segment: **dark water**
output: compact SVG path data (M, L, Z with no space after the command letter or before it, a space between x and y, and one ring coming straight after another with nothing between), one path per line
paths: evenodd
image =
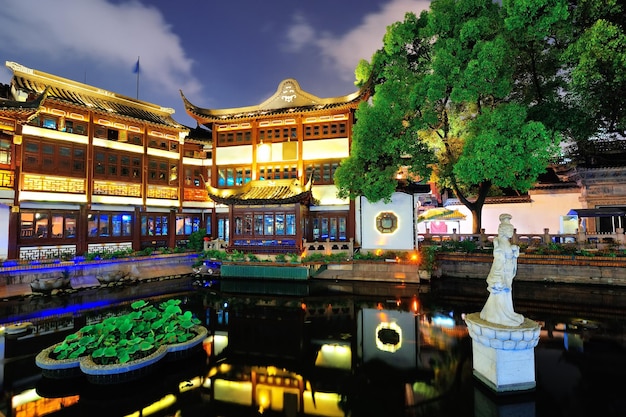
M0 322L6 324L29 320L36 326L33 334L3 337L3 349L0 412L7 416L88 416L96 415L210 416L307 415L334 416L507 416L528 417L625 416L626 368L625 333L626 289L516 283L513 291L516 311L542 324L542 332L535 354L536 390L529 392L498 396L473 378L471 346L462 315L480 310L487 296L483 281L442 279L429 285L327 282L289 283L232 280L206 288L192 288L190 280L162 281L109 290L87 290L59 297L31 297L20 300L4 300L0 305ZM183 299L183 308L192 311L214 335L207 348L182 361L165 363L150 376L117 385L92 385L84 377L62 380L45 379L33 361L38 350L57 342L86 323L129 309L130 302L141 298L156 302L169 298Z

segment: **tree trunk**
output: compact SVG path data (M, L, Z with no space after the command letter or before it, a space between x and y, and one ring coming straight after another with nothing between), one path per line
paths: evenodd
M482 203L479 208L478 206L474 204L470 209L472 216L473 221L472 232L473 234L477 234L481 233L482 223Z
M473 201L468 200L467 196L463 195L455 185L454 190L456 195L463 204L469 209L472 214L473 224L472 234L480 234L482 226L482 208L488 193L491 187L491 182L487 181L478 184L478 197ZM454 181L453 184L457 184Z

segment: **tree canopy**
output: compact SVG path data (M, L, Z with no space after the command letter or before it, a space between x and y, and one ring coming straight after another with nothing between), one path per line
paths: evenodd
M624 133L626 58L623 22L616 17L623 12L617 0L581 0L571 3L566 0L503 0L501 5L491 0L432 0L429 10L419 14L407 13L404 20L388 27L381 49L374 54L370 62L362 61L355 71L358 85L370 89L372 97L357 108L350 156L337 169L335 179L341 197L365 196L370 201L389 200L396 189L395 175L403 166L416 178L435 181L440 188L451 189L473 215L475 233L480 231L482 206L489 193L499 189L508 189L523 193L529 190L554 157L558 157L560 140L585 141L602 131ZM606 101L611 88L622 93L618 99Z

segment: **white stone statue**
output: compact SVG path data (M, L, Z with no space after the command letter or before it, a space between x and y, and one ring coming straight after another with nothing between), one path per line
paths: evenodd
M499 216L500 224L498 228L498 235L493 242L494 247L493 252L494 259L491 269L487 278L489 296L480 314L480 318L489 322L505 326L520 326L524 321L523 315L514 312L512 298L512 282L517 270L517 259L519 255L519 246L511 244L509 240L513 235L514 231L514 227L510 222L512 215L504 213Z

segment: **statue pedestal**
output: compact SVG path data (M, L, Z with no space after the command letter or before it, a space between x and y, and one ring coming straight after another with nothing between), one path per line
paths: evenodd
M465 320L472 340L473 362L473 375L495 392L527 391L536 388L534 349L539 339L540 327L538 323L526 318L520 326L513 327L503 326L486 321L480 318L480 313L473 313L466 316Z

